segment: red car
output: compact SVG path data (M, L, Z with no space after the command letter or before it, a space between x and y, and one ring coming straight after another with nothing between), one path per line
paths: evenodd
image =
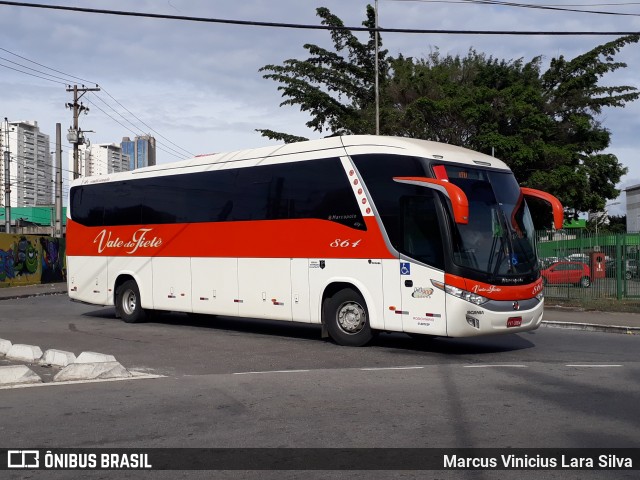
M589 266L583 262L559 261L552 264L547 268L541 271L544 284L575 284L586 288L591 285L591 276Z

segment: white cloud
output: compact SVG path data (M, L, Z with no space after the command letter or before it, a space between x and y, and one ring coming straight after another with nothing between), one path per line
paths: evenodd
M292 107L278 107L282 100L276 83L262 78L259 68L269 63L278 64L289 58L305 58L304 43L331 45L327 32L133 18L0 6L0 46L40 63L99 84L154 129L193 153L242 149L271 143L255 132L255 128L269 128L312 137L320 136L304 127L308 117ZM640 30L640 19L465 4L446 4L382 0L380 4L380 26L390 28L562 31L569 30ZM58 0L53 4L178 15L318 25L315 9L324 5L350 26L361 26L367 1L325 0L318 4L296 0L225 0L107 1ZM382 39L390 54L423 57L435 46L444 54L466 54L470 47L498 58L529 60L541 54L546 62L560 55L571 58L613 38L601 37L426 35L385 33ZM65 131L72 119L64 104L72 99L63 86L0 68L0 116L12 119L37 120L44 131L54 137L55 122L61 122ZM640 112L640 103L621 109L608 109L603 116L603 124L612 131L612 150L631 171L625 178L640 178L640 167L635 159ZM80 120L83 128L96 131L89 136L94 143L116 142L132 133L95 108ZM630 45L617 58L630 65L604 81L639 86L635 72L640 64L640 50ZM159 152L160 162L174 159ZM120 110L107 96L101 96ZM10 57L0 50L0 57Z

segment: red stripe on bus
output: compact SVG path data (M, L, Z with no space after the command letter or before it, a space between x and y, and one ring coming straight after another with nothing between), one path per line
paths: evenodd
M85 227L69 219L67 226L67 252L68 256L202 257L311 258L396 258L389 252L374 217L365 217L367 231L350 228L335 222L314 219L178 224L144 225L105 227Z
M534 297L542 291L542 279L539 279L535 282L525 285L493 285L480 282L446 273L445 276L445 283L477 294L493 300L519 300L530 299Z

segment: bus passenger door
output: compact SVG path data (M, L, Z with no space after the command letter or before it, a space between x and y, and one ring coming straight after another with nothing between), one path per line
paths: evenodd
M445 292L435 287L432 282L444 282L444 253L437 212L437 203L432 195L423 196L405 196L400 199L400 249L402 253L399 264L399 272L402 301L402 310L403 332L441 336L447 334L445 308Z

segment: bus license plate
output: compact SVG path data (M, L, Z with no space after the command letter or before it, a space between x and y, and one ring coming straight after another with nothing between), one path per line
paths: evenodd
M508 328L513 327L517 327L521 326L522 322L522 317L509 317L507 321L507 326Z

